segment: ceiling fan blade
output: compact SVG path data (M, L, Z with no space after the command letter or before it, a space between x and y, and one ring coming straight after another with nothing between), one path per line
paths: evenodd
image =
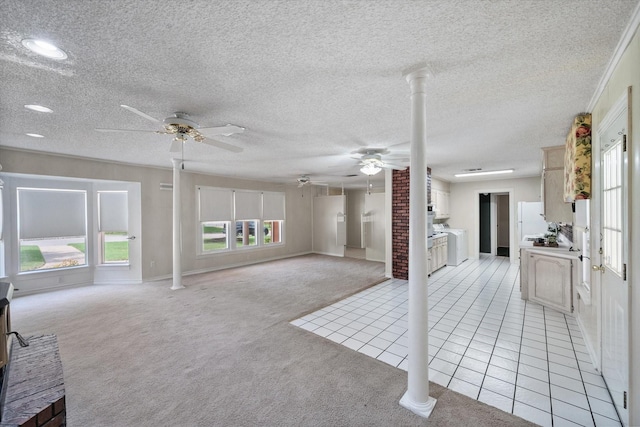
M127 109L127 110L136 114L148 120L159 123L161 121L145 113L140 111L135 108L125 105L122 104L121 107Z
M238 153L243 151L243 148L232 145L219 141L205 138L202 142L206 143L206 144L218 147L229 151Z
M382 165L379 166L386 169L402 170L406 170L406 167L398 165L388 164L390 163L385 163Z
M198 128L198 131L202 134L206 136L218 136L216 135L230 136L230 135L244 132L245 128L230 124L224 126L203 128Z
M174 139L171 144L169 152L180 152L182 147L182 141Z
M95 131L109 133L133 132L146 133L161 133L163 132L155 131L142 130L130 129L116 129L100 128L96 128Z

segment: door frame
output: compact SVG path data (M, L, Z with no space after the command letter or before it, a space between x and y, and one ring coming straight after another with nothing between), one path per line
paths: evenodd
M630 156L630 147L632 139L632 122L631 89L629 86L607 112L598 127L598 131L592 137L592 153L593 159L592 184L591 224L592 265L602 265L602 255L599 251L599 246L594 246L594 242L600 245L601 241L600 233L602 225L601 216L602 210L601 153L603 133L626 111L627 117L627 142L626 193L624 194L626 219L622 234L625 256L623 260L627 265L627 347L628 381L627 386L629 399L627 424L633 417L631 410L633 397L636 393L633 378L632 350L633 324L631 318L633 311L631 271L632 265L629 251L630 233L631 203L633 167ZM592 292L599 298L596 306L597 314L597 340L595 352L596 359L594 363L597 370L602 373L602 356L603 352L602 337L603 326L602 295L602 274L592 272L591 278Z
M92 222L92 229L94 245L93 255L93 264L95 266L93 284L136 284L142 282L142 251L141 200L141 186L139 182L112 181L102 181L96 180L93 184L92 193L94 212ZM125 264L103 264L100 259L101 249L97 246L101 244L98 233L98 217L99 213L97 208L98 191L128 191L128 216L129 236L136 236L129 243L129 262Z
M479 200L480 194L487 193L491 194L495 193L502 194L507 194L509 198L509 236L510 250L509 258L511 263L517 263L519 251L517 249L519 246L514 234L515 232L514 225L516 221L515 217L516 213L516 208L514 204L514 188L498 188L486 187L474 191L474 216L473 229L468 231L469 243L472 249L469 252L470 258L479 259L479 237L480 217L479 213L480 205ZM492 219L495 218L494 206L492 208Z

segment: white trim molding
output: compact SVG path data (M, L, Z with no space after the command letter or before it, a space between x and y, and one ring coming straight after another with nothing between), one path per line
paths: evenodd
M626 49L633 38L640 24L640 2L639 2L632 13L628 23L622 34L622 35L607 66L585 111L589 112L593 111L598 100L602 94L612 75L623 55Z

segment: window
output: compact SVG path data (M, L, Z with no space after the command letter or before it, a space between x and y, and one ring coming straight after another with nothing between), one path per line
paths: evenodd
M197 187L197 192L199 207L199 218L201 233L201 239L200 251L203 253L227 250L230 248L229 229L233 219L233 191L226 189L203 187Z
M86 191L80 190L48 189L40 188L17 188L18 208L18 231L20 258L20 272L80 266L87 264L86 254L86 232L87 228L86 201Z
M119 264L128 263L129 259L128 218L128 191L98 191L98 211L99 215L98 220L99 225L100 255L101 263L106 264Z
M281 233L283 221L264 221L264 245L280 243L282 242L282 235Z
M265 233L263 242L266 245L283 243L282 235L285 213L285 198L284 193L272 192L263 192L263 213Z
M247 220L243 221L236 221L236 247L241 247L256 246L258 243L257 234L256 234L258 222L257 220Z
M227 249L229 248L228 227L229 222L217 221L219 222L211 221L202 222L202 243L203 241L202 250L204 252L208 252Z
M199 219L201 231L201 253L208 253L217 251L253 248L268 245L284 243L283 233L284 221L284 205L285 197L284 193L229 189L206 187L197 187L197 192L199 207ZM230 226L234 228L232 235L229 231Z

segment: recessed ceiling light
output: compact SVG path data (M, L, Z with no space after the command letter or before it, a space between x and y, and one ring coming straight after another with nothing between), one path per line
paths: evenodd
M32 51L38 54L54 60L63 60L67 58L67 54L62 50L56 46L48 42L42 40L32 39L22 39L22 45Z
M26 133L26 135L31 137L38 138L44 138L44 136L40 134L32 133Z
M514 169L506 169L504 170L485 171L479 172L460 173L453 176L458 177L464 177L477 176L486 175L503 174L510 173L514 172Z
M33 111L48 113L52 113L54 111L49 108L44 106L43 106L35 104L29 104L24 106L26 108Z

